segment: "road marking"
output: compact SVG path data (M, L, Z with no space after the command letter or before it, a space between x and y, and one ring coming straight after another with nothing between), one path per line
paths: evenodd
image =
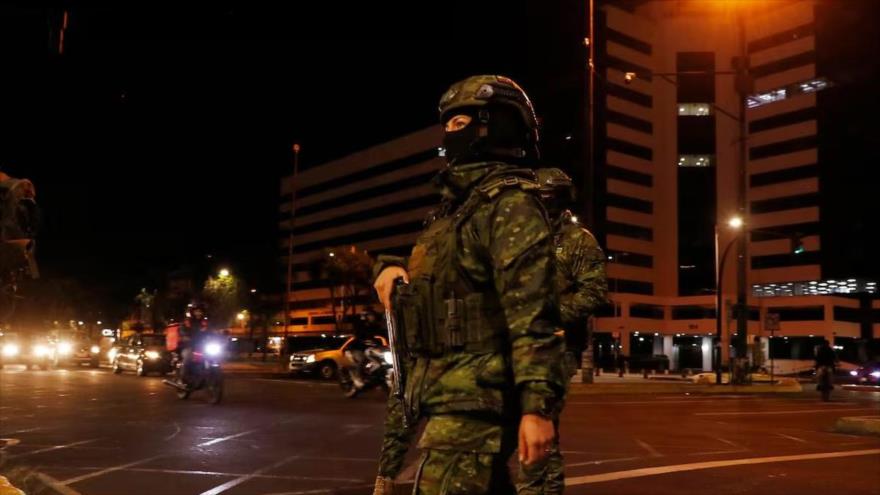
M338 490L336 489L314 489L316 490L311 490L288 492L275 492L262 495L308 495L329 494ZM374 488L374 484L369 484L367 485L361 485L354 487L349 488Z
M11 455L7 458L12 459L25 457L37 454L69 448L84 444L91 443L100 439L96 438L94 439L85 440L62 445L58 445L19 454Z
M158 455L132 462L103 469L58 482L63 485L70 485L78 482L123 470L150 462L171 455L169 454L162 454Z
M217 495L228 490L248 481L266 472L277 468L300 457L299 455L296 455L288 457L268 466L262 468L250 474L244 475L217 486L209 490L203 492L199 495Z
M616 462L621 462L637 460L644 459L644 457L627 457L625 458L617 458L598 460L592 461L588 461L576 463L566 463L565 466L568 467L575 467L593 465L599 465Z
M114 466L65 480L60 482L61 484L68 485L89 479L102 476L108 474L148 463L158 459L172 456L174 454L161 454L124 464ZM255 429L232 435L216 439L198 444L193 448L210 446L259 431L259 429Z
M716 455L726 454L741 453L745 451L741 449L736 450L732 450L712 451L706 452L690 453L686 455L690 456Z
M43 473L36 473L37 479L43 484L51 488L59 495L81 495L79 492L65 485L54 478Z
M174 423L175 428L175 432L168 436L163 439L165 441L169 441L181 432L181 428L177 422Z
M837 409L821 409L799 410L775 411L736 411L712 412L694 413L695 416L725 416L748 415L775 415L794 414L817 413L842 412L870 410L874 410L877 408L839 408Z
M14 435L16 434L32 432L47 429L44 427L36 427L32 428L22 429L10 432L0 434L0 435L5 436Z
M744 447L726 439L718 437L712 437L715 439L733 448L743 452L749 450Z
M196 447L205 447L210 446L230 440L251 434L260 430L261 429L255 429L243 432L237 434L231 435L225 437L215 438L206 442L201 443L196 445Z
M808 441L800 438L780 433L777 433L777 436L784 438L801 443L805 444L809 442Z
M689 471L746 465L834 458L873 455L880 454L880 449L863 450L783 456L736 459L663 466L662 466L574 477L566 479L566 486L574 486L650 476Z
M636 439L636 442L644 449L650 454L650 457L663 457L663 454L659 453L655 448L640 439Z

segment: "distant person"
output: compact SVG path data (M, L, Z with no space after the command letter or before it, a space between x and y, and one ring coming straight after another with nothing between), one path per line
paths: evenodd
M836 356L827 339L818 347L816 354L815 363L817 386L817 390L821 392L823 401L830 401L830 394L834 387L833 380L836 363Z

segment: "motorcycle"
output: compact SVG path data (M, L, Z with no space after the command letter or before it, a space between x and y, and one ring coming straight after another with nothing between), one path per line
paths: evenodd
M385 346L374 346L364 349L362 360L360 364L350 351L346 351L346 355L360 371L360 380L356 380L351 367L345 367L340 370L339 375L340 385L346 398L354 398L362 392L379 387L387 394L391 391L393 380L393 371L391 351Z
M217 404L222 400L224 379L221 364L221 360L224 349L220 341L208 338L198 348L194 349L189 369L186 375L186 381L182 380L183 366L183 361L181 357L176 355L172 364L176 377L175 381L165 379L162 383L177 389L177 397L182 400L188 399L192 392L204 389L208 392L211 404Z

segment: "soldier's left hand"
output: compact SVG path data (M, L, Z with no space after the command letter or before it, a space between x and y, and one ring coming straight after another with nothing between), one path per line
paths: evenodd
M536 414L526 414L522 416L519 431L519 459L521 463L528 465L536 464L543 461L547 457L555 439L555 429L552 420Z

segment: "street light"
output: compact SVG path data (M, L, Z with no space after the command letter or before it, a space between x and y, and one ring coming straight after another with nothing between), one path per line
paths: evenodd
M243 312L239 312L236 316L237 321L241 321L245 320L246 316L244 311L241 311Z
M722 318L723 300L722 296L723 286L723 273L725 261L731 248L739 237L744 224L743 218L736 216L728 220L727 225L736 232L735 237L727 245L722 254L720 251L720 234L717 223L715 229L715 257L716 279L716 330L719 340L723 345ZM716 365L716 383L721 385L721 362L722 358L720 351Z
M219 277L222 278L227 278L230 276L230 272L228 269L224 268L219 271Z
M728 222L728 224L731 228L736 229L740 229L743 225L743 221L741 217L736 216L736 217L731 218Z

